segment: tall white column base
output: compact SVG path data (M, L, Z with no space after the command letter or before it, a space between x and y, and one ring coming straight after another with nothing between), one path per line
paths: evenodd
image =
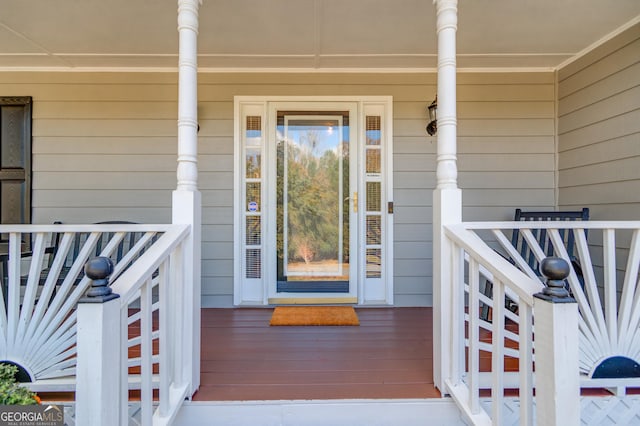
M173 209L172 218L172 224L187 224L191 226L190 236L185 243L184 284L184 298L189 301L186 305L191 307L191 312L184 312L193 323L186 327L192 331L184 337L184 344L191 349L191 356L183 361L192 363L188 371L192 371L190 396L197 391L200 383L200 370L201 296L201 195L199 191L192 191L174 190L172 200Z
M447 393L444 380L450 379L452 352L452 344L451 340L452 330L455 325L452 321L452 249L444 235L443 225L462 222L462 191L457 188L445 188L443 189L435 189L433 195L433 210L434 214L433 221L433 357L434 383L443 395Z

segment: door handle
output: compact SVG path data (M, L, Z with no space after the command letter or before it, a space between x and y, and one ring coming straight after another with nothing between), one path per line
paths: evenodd
M356 192L354 192L353 197L353 209L354 213L357 213L358 211L358 193Z

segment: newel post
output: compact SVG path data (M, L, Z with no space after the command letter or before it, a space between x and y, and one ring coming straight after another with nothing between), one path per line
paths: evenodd
M437 12L438 61L437 92L438 103L436 172L437 184L433 194L433 293L434 383L444 395L448 392L445 386L445 381L451 378L451 363L453 347L452 335L453 329L459 327L455 322L459 320L452 311L453 296L452 269L452 248L444 233L444 225L462 222L462 196L457 184L457 160L456 63L457 0L434 0Z
M535 331L535 350L536 410L537 424L552 426L580 425L580 390L578 361L579 357L578 347L579 341L578 309L577 304L564 287L564 282L570 271L568 263L562 258L550 257L541 261L540 270L547 279L547 285L542 292L534 295Z
M120 306L119 295L112 293L108 281L114 267L112 261L105 257L97 257L88 261L85 266L85 273L92 281L91 286L83 298L79 300L77 311L76 419L78 425L105 426L120 424L121 404L122 403L120 382L122 374L121 370L120 335Z
M178 0L179 63L178 88L178 148L177 187L172 196L172 224L186 224L190 226L190 235L185 243L184 250L185 261L183 267L181 283L185 302L179 312L183 317L185 326L184 330L184 346L188 348L186 357L183 361L189 377L184 378L191 383L190 396L198 389L200 381L200 308L201 284L201 194L198 188L198 174L197 165L198 155L197 48L200 0Z

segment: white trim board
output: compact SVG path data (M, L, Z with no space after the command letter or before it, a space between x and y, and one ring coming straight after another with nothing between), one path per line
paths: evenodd
M199 67L197 73L210 74L241 73L246 74L258 74L262 73L269 74L358 74L437 74L437 68L331 68L277 68L261 67L221 68ZM178 73L177 67L5 67L0 67L0 73L7 72L37 72L102 73ZM543 73L552 72L557 68L551 67L462 67L457 69L457 73Z
M632 27L640 22L640 15L638 15L625 24L611 32L595 42L581 50L570 58L561 63L555 67L556 70L560 70L565 67L578 60L589 53Z

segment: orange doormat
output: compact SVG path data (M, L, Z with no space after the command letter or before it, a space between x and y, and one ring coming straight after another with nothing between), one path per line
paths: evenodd
M304 306L282 307L280 306L275 308L270 322L270 326L356 326L360 324L355 310L350 306Z

